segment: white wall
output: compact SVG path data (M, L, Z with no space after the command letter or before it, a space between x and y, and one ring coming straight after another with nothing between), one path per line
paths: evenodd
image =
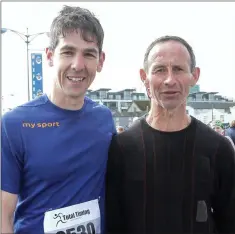
M186 106L186 110L187 110L189 115L194 116L195 116L195 112L194 108L193 108L190 106Z
M235 106L231 108L230 109L232 117L233 118L235 119Z
M208 124L212 119L212 110L207 109L197 110L199 109L195 110L193 116L201 121L206 124ZM214 116L213 120L221 120L221 121L226 123L229 122L234 118L235 114L229 114L227 113L223 110L217 109L213 109L213 116ZM193 113L193 111L190 112ZM235 110L234 111L235 113Z

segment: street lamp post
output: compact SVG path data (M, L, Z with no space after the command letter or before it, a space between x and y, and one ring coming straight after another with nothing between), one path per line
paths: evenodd
M27 75L28 91L28 102L30 99L30 82L29 65L29 45L37 36L45 34L48 36L49 36L48 32L42 32L34 34L28 34L28 27L26 34L19 32L18 31L7 28L1 28L1 34L2 34L8 31L12 32L18 35L26 44L27 61Z

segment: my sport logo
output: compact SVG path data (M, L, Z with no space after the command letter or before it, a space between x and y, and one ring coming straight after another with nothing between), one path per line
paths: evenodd
M91 222L90 222L85 225L80 225L76 228L70 228L65 231L59 231L55 234L99 234L97 233L96 232L95 227L93 223Z
M24 128L46 128L59 127L60 125L60 123L58 122L37 122L39 123L31 122L32 123L28 122L23 122L22 125Z

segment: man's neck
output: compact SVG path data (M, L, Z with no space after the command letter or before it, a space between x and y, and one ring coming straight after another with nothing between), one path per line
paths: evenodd
M170 132L179 131L186 128L190 123L191 121L191 117L186 114L186 107L187 106L183 105L174 110L170 111L160 106L153 103L149 113L146 119L147 123L153 128L161 131Z
M74 98L66 95L60 90L58 88L54 88L50 94L49 93L49 98L52 103L59 107L63 109L70 110L79 110L83 107L84 101L84 97L78 97Z

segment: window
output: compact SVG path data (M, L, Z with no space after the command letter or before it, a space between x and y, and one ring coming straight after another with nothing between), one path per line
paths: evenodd
M106 97L106 92L104 91L100 91L100 99L105 99Z
M131 96L130 92L125 92L124 95L124 99L127 100L131 100Z
M117 106L117 103L115 102L110 102L109 105L109 107L114 108L118 107Z
M91 95L91 99L93 100L97 99L97 96L95 95Z
M121 105L123 107L128 107L128 103L124 102L122 102Z
M113 95L109 95L109 99L113 99Z
M203 123L207 123L208 116L207 118L207 116L203 116Z
M216 120L216 115L213 115L212 121L213 119L213 121Z
M213 94L209 94L209 100L214 100L214 95Z

